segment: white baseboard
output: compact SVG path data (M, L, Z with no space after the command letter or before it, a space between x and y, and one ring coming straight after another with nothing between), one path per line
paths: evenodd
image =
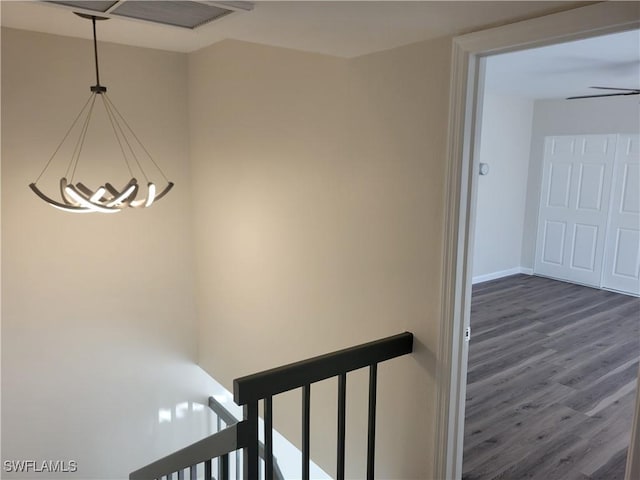
M509 269L476 276L472 277L472 284L476 284L508 276L517 274L521 274L532 275L534 270L530 268L520 267L515 267L510 269Z

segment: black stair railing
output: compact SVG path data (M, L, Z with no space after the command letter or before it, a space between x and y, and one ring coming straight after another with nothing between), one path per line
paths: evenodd
M242 449L242 480L257 480L263 478L260 459L264 460L264 480L277 480L273 451L273 397L278 394L300 388L302 392L302 480L309 480L311 384L330 378L338 376L337 480L345 480L345 459L346 395L347 373L365 367L369 368L368 435L366 480L373 480L375 472L375 455L377 368L378 363L413 352L413 334L406 332L400 334L240 378L234 380L234 402L244 408L243 420L231 425L217 433L136 471L130 475L130 480L172 479L175 472L178 480L186 479L197 480L197 465L204 464L205 480L214 480L212 473L212 460L217 459L218 467L218 480L229 480L229 454ZM258 436L258 408L261 400L264 407L264 447L261 448Z
M217 430L221 431L223 426L226 427L235 424L239 421L223 404L219 402L213 397L209 397L208 402L210 409L216 414ZM272 455L273 475L274 480L284 480L284 477L281 471L276 457ZM265 456L265 447L263 442L259 442L259 458L267 464ZM238 463L236 466L236 480L239 480L241 471ZM219 478L224 478L221 474Z

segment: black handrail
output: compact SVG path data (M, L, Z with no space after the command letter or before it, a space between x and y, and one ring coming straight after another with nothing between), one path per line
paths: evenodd
M170 475L176 472L181 472L188 468L194 470L198 464L205 463L215 458L223 457L239 449L246 448L249 438L247 434L249 430L247 422L241 421L169 455L131 473L129 477L130 480L151 480Z
M234 401L239 405L245 405L251 402L281 393L361 368L407 354L412 352L413 334L406 332L404 333L308 359L243 377L234 380Z
M237 423L235 417L228 412L225 422L229 427L217 433L136 471L130 475L130 480L170 479L173 472L178 472L178 479L184 478L184 470L189 468L190 478L195 479L197 464L205 463L205 480L212 480L212 459L219 458L219 479L229 480L229 453L243 448L243 480L256 480L260 478L260 458L265 460L265 480L276 480L281 474L273 457L272 428L272 399L274 395L298 388L302 388L303 443L302 448L302 480L309 480L309 472L311 384L335 376L339 377L338 399L337 480L344 480L345 470L345 453L346 385L348 372L369 366L368 432L366 480L374 480L377 377L378 363L413 352L413 334L406 332L401 334L323 355L234 380L234 401L244 408L244 419ZM260 399L264 401L264 445L258 440L258 408Z
M208 406L216 415L219 418L228 426L240 422L223 404L219 402L211 395L208 400Z

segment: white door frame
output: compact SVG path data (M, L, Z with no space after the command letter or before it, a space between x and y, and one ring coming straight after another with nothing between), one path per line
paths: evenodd
M445 204L445 225L444 229L442 306L439 344L438 395L436 409L436 426L434 474L437 480L460 480L462 475L462 456L466 386L467 357L468 349L464 339L464 330L469 325L472 266L472 242L474 214L474 195L478 164L476 152L479 95L480 70L483 56L558 43L627 30L640 28L640 9L636 2L604 2L458 37L453 40L451 74ZM635 457L629 459L630 464L640 460ZM633 431L638 432L636 420Z

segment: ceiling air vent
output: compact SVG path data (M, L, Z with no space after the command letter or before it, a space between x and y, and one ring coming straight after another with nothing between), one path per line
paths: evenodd
M193 29L223 17L235 11L242 10L249 10L253 9L253 3L241 1L218 2L208 1L171 1L163 0L159 1L139 0L122 0L118 1L51 1L47 2L94 14L98 12L108 17L122 17L184 28Z
M193 29L199 26L222 17L232 12L232 10L227 9L191 1L149 1L129 0L116 7L111 13L117 16L121 16L158 23Z
M116 1L50 1L46 3L52 3L61 5L71 7L75 9L80 9L89 10L95 12L101 12L103 13L107 11L113 6L119 2Z

